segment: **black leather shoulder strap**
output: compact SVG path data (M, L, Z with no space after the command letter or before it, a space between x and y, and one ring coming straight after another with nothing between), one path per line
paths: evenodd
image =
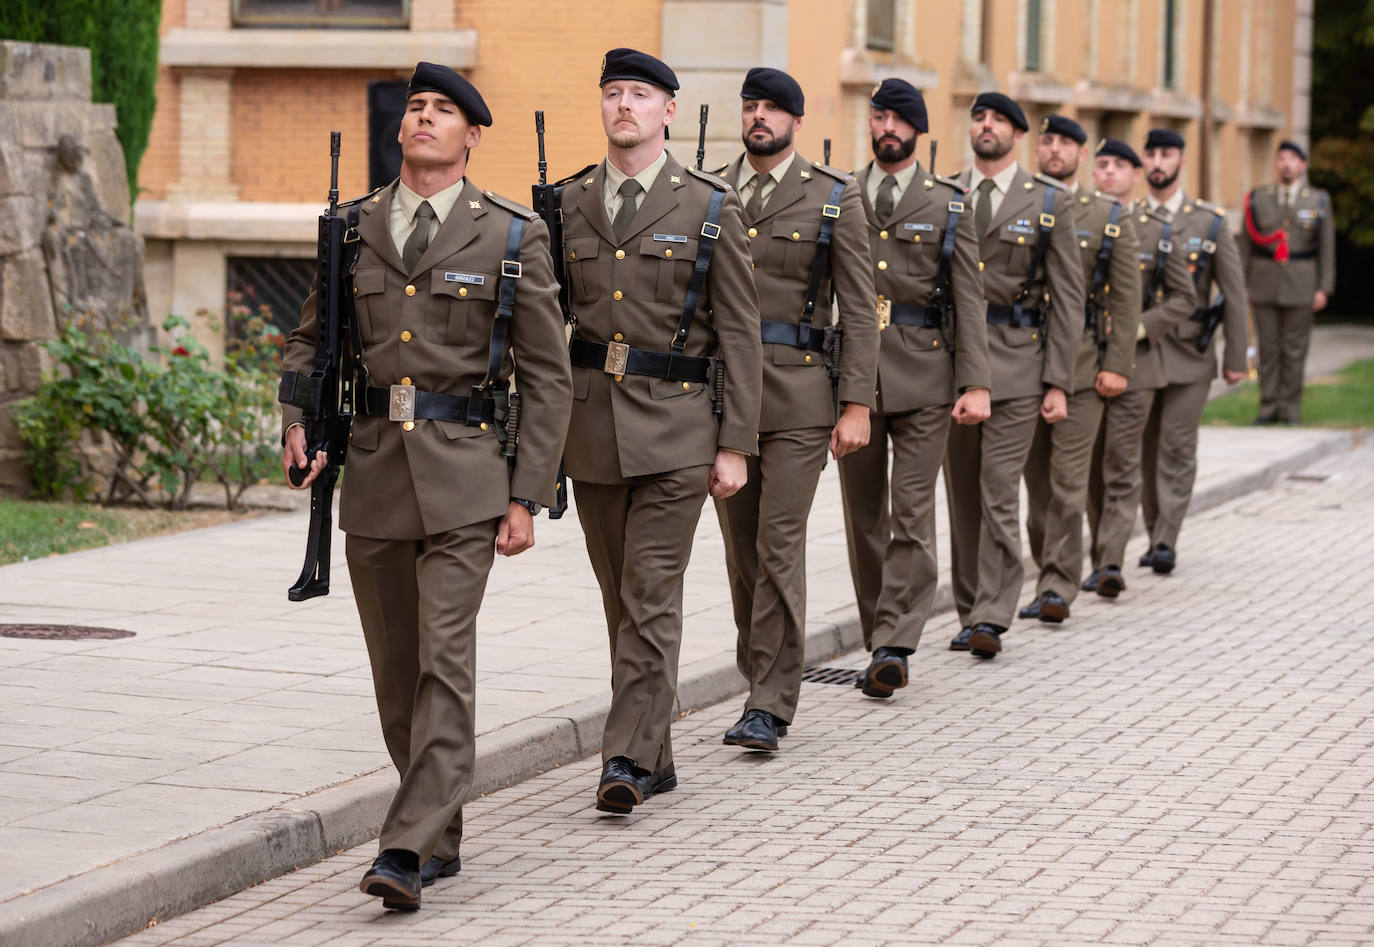
M1061 190L1058 185L1045 183L1042 210L1038 222L1038 235L1025 281L1012 306L1013 318L1020 322L1038 275L1041 270L1048 251L1051 236L1056 222L1053 211L1056 192Z
M475 426L481 423L483 395L493 391L500 373L511 324L518 280L522 277L522 265L519 258L520 250L527 219L519 213L513 215L509 225L505 253L500 265L501 269L496 312L489 342L488 372L482 382L473 388L467 404L467 424Z
M705 287L705 282L716 243L722 230L719 223L725 195L729 188L713 187L708 204L706 217L701 228L697 254L690 279L680 320L671 343L673 355L682 355L688 335ZM719 180L703 173L692 172L709 182Z
M829 267L829 254L835 223L841 213L840 202L847 184L846 180L836 180L831 188L827 202L822 209L822 216L816 250L810 269L804 307L799 328L799 345L808 346L812 319L815 310L821 282Z

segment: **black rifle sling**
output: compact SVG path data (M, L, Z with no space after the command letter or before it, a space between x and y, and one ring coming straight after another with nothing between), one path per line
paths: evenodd
M840 203L847 181L836 181L822 210L822 217L815 254L810 269L804 308L798 330L798 344L804 348L809 347L812 317L815 311L821 282L829 267L829 255L835 223L840 214Z
M1092 281L1088 294L1088 312L1092 313L1092 306L1095 302L1099 308L1105 310L1105 304L1101 297L1106 283L1107 269L1112 253L1115 239L1120 235L1119 220L1122 206L1114 201L1110 212L1108 224L1104 225L1102 243L1096 258Z
M363 355L363 347L359 323L356 314L356 302L353 290L355 272L361 249L361 241L357 231L360 215L360 207L354 206L349 208L343 244L346 248L341 273L343 296L341 304L341 315L347 323L351 347L356 390L365 392L370 379Z
M1166 261L1173 248L1170 238L1172 233L1172 223L1166 220L1163 224L1156 250L1156 259L1154 268L1142 302L1142 309L1149 308L1161 288L1164 278Z
M517 214L510 222L504 256L500 263L501 273L496 312L489 343L488 372L483 382L473 388L468 400L466 425L476 426L482 423L482 403L495 387L500 372L513 312L517 282L522 276L522 265L518 259L526 220Z
M1055 218L1053 211L1056 187L1052 185L1045 185L1043 205L1038 224L1038 236L1025 281L1012 306L1013 318L1016 323L1022 322L1024 305L1029 298L1049 248L1050 236L1055 225Z
M725 194L725 190L713 189L706 216L701 229L699 245L680 320L671 343L671 354L667 371L672 372L673 357L682 356L687 338L705 287L705 283L715 245L721 230L719 222Z
M1210 277L1210 268L1217 248L1216 240L1222 226L1223 218L1218 215L1213 215L1213 219L1206 238L1202 244L1194 274L1195 286L1201 298L1208 286Z
M960 217L965 208L963 201L952 200L948 205L948 213L943 240L941 246L940 257L934 281L932 295L927 305L934 301L935 297L943 289L947 289L951 279L952 258L956 243L957 228Z

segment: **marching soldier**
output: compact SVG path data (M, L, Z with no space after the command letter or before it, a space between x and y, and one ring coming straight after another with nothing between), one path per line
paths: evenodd
M804 95L794 78L775 68L753 68L741 87L744 154L720 172L725 181L735 184L742 203L761 306L764 361L758 456L749 458L746 485L731 497L715 500L723 535L736 625L738 668L750 685L742 718L725 733L725 744L772 752L796 715L804 659L806 608L805 541L807 520L827 447L840 459L868 442L878 343L872 272L859 188L851 175L806 160L795 151L793 135L802 125ZM840 331L838 375L833 389L824 342ZM838 328L831 328L831 285L838 303Z
M591 564L600 585L610 638L612 699L602 743L603 769L596 808L619 815L677 784L670 739L682 621L683 578L704 499L730 497L747 482L747 456L757 452L762 367L758 307L738 198L725 181L680 165L664 148L667 127L675 117L678 80L668 65L645 53L622 48L606 53L600 78L602 119L608 143L608 159L563 191L564 247L576 328L569 347L573 368L573 411L564 459L566 474L575 481L575 498ZM714 410L710 391L714 371L725 371Z
M1108 196L1086 193L1075 179L1087 136L1080 124L1061 115L1050 115L1041 122L1037 159L1041 173L1064 183L1072 195L1076 232L1087 290L1085 321L1078 348L1073 393L1069 398L1067 418L1054 425L1039 419L1024 475L1028 493L1027 529L1032 553L1040 570L1036 599L1020 611L1019 616L1056 624L1066 619L1082 580L1082 521L1094 443L1106 403L1124 392L1134 367L1135 338L1140 315L1140 275L1137 266L1138 245L1130 210Z
M1145 145L1144 161L1148 194L1137 205L1173 222L1172 241L1185 258L1192 274L1199 309L1164 337L1160 347L1166 384L1156 391L1144 435L1142 461L1142 510L1151 545L1139 563L1165 575L1175 567L1177 538L1191 498L1197 467L1198 429L1217 368L1215 329L1222 327L1226 338L1222 376L1232 386L1247 376L1247 298L1239 254L1222 207L1186 195L1178 180L1184 161L1184 141L1175 131L1160 128L1149 131ZM1220 289L1220 298L1213 299L1213 289Z
M1143 432L1157 390L1166 384L1161 350L1164 337L1195 311L1195 291L1182 253L1178 252L1171 221L1155 213L1140 209L1135 218L1139 243L1139 271L1142 289L1141 315L1136 333L1135 368L1126 390L1106 404L1094 449L1087 508L1092 538L1092 572L1082 588L1113 599L1127 588L1120 568L1134 523L1141 490L1141 457ZM1094 181L1097 189L1127 206L1140 175L1141 161L1129 144L1108 138L1098 145L1094 162Z
M951 650L971 650L977 657L992 658L1002 649L1001 639L1016 611L1016 599L1023 577L1019 516L1019 484L1039 417L1052 424L1065 418L1085 303L1082 269L1074 228L1070 196L1051 178L1029 175L1017 165L1013 151L1029 128L1020 106L1002 93L984 92L973 101L970 132L975 164L956 179L971 192L974 223L980 241L982 276L987 302L988 342L992 371L992 416L979 427L955 426L950 429L944 471L951 523L952 585L962 628L950 644Z
M866 648L874 653L860 685L867 696L885 698L908 682L907 657L914 652L931 611L938 580L935 532L935 489L951 418L960 425L974 425L989 417L990 401L985 305L977 260L978 243L963 187L920 166L914 155L918 135L929 129L922 93L901 79L887 78L874 90L870 103L869 128L875 160L859 173L875 270L881 338L876 397L870 443L839 461L850 563ZM891 482L888 477L888 441L893 453Z
M465 177L467 156L492 118L478 90L451 69L422 61L413 72L399 135L403 160L399 179L352 205L360 249L352 282L368 384L358 392L340 508L349 571L368 649L384 739L402 780L381 828L380 852L359 886L391 909L419 908L422 886L460 870L461 806L471 786L474 757L475 624L494 553L514 556L534 544L532 516L554 499L555 476L568 419L571 382L546 228L532 210L480 189ZM503 455L493 415L511 377L513 353L523 407L514 467ZM314 289L284 351L286 369L309 373L318 330ZM299 408L285 407L283 468L308 466ZM325 464L318 454L302 489ZM483 380L494 381L495 396L483 392Z
M1307 183L1307 154L1299 144L1285 139L1279 145L1274 160L1278 183L1248 192L1245 205L1246 234L1240 245L1257 330L1261 399L1256 424L1299 423L1304 370L1314 313L1324 310L1335 288L1335 243L1333 209L1329 194Z

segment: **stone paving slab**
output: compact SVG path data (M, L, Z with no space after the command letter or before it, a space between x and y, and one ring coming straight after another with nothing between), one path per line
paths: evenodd
M282 515L0 568L0 622L70 623L124 628L138 636L116 641L0 640L0 845L12 856L0 863L0 934L59 915L87 922L93 915L110 936L151 917L175 913L374 836L394 781L377 726L366 657L338 541L332 595L300 606L286 602L284 590L299 570L305 515ZM486 791L596 751L608 696L606 645L598 593L573 512L557 525L540 520L535 550L496 566L479 623L478 688L479 755L476 791ZM718 525L709 506L703 513L687 584L680 706L698 708L741 690ZM1297 429L1206 429L1200 447L1199 507L1349 444L1348 434ZM808 555L810 659L823 660L857 644L835 465L825 470L812 514ZM233 852L235 860L190 883L167 848L177 844L214 862L216 852ZM537 691L512 688L505 672L545 650ZM942 551L947 528L941 491L938 519Z
M805 684L800 711L779 755L749 754L719 743L738 711L733 700L689 715L674 727L680 787L620 819L593 810L598 760L578 761L470 803L461 874L426 890L419 913L390 914L355 887L376 846L366 844L126 938L129 947L247 944L349 945L634 943L1270 944L1356 945L1374 939L1374 666L1362 657L1374 595L1374 455L1369 442L1192 518L1185 528L1187 559L1167 578L1129 568L1129 591L1116 601L1082 597L1064 626L1017 622L995 662L943 650L954 616L936 620L912 662L912 684L889 702L868 700L849 687ZM836 663L861 668L866 656L854 653Z

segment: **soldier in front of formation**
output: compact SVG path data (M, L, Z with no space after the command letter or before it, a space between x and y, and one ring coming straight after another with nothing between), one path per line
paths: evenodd
M459 872L463 803L471 787L475 754L476 620L495 553L513 556L534 545L532 515L555 499L554 484L568 419L571 383L546 227L531 210L479 188L466 177L467 159L492 117L478 90L449 67L421 62L412 74L399 133L402 161L399 179L352 205L359 249L352 286L366 378L357 390L340 511L349 572L370 658L381 726L401 783L382 824L378 855L359 885L390 909L419 908L422 887ZM285 369L307 375L316 353L316 285L304 304L302 320L286 341ZM499 440L495 409L513 374L522 404L518 451L512 468ZM301 409L286 406L284 414L284 467L307 468ZM326 459L318 453L302 489L318 475Z
M571 285L573 404L564 463L571 480L591 565L601 589L610 642L612 698L602 741L603 770L597 793L597 809L621 815L678 784L670 738L682 627L683 579L705 497L728 498L746 485L749 456L757 453L762 369L758 303L738 197L724 180L682 166L665 149L666 130L675 117L678 80L667 64L643 52L619 47L606 54L600 79L601 116L607 140L607 159L563 190L563 258ZM718 371L725 371L715 405L710 388Z
M1040 570L1035 599L1019 612L1019 617L1057 624L1067 619L1083 578L1082 522L1095 439L1106 404L1124 392L1134 368L1135 338L1140 315L1140 277L1137 265L1138 245L1131 211L1113 198L1081 188L1076 178L1082 156L1087 153L1085 131L1075 120L1052 114L1042 121L1036 155L1041 174L1062 182L1073 196L1074 227L1086 285L1086 303L1067 417L1053 425L1040 418L1025 469L1028 503L1027 526L1032 555Z
M991 373L992 415L979 426L957 425L950 427L944 473L950 504L953 594L962 627L949 647L993 659L1003 648L1001 639L1014 616L1023 575L1019 515L1019 485L1039 417L1054 425L1067 415L1067 395L1073 391L1075 361L1082 332L1085 292L1070 195L1054 179L1030 175L1016 164L1014 149L1029 128L1020 106L1002 93L984 92L973 101L969 133L975 162L956 179L971 192L974 227L979 240Z
M1173 223L1171 241L1190 269L1199 306L1192 316L1163 337L1160 348L1165 384L1156 391L1146 425L1142 449L1142 511L1150 545L1138 565L1166 575L1176 564L1178 536L1190 502L1197 469L1198 430L1213 380L1218 376L1215 331L1221 327L1226 341L1221 375L1230 386L1246 377L1248 336L1246 291L1239 253L1222 207L1185 194L1178 178L1185 161L1184 139L1171 129L1160 128L1149 131L1144 147L1144 169L1148 192L1137 204L1137 210L1147 210Z
M1311 186L1306 179L1308 155L1299 143L1285 140L1280 143L1273 159L1278 182L1248 192L1245 207L1245 231L1240 246L1250 301L1253 305L1258 346L1261 397L1256 424L1300 422L1303 378L1314 314L1325 309L1335 288L1335 243L1333 206L1328 192Z
M793 136L802 124L805 97L799 84L781 69L753 68L741 86L743 154L719 173L739 194L760 304L763 382L757 457L747 458L747 483L733 496L716 498L737 631L737 666L750 685L741 719L725 733L725 744L773 752L796 715L804 660L806 613L805 546L807 519L828 448L839 459L868 444L878 345L878 330L866 227L859 187L850 174L808 161L795 151ZM841 350L827 354L825 343L832 319L832 287L837 305ZM826 359L840 355L834 387Z
M935 522L935 488L950 425L975 426L990 415L990 378L982 285L978 270L978 243L963 187L922 167L915 157L918 136L929 129L922 93L902 79L888 78L872 91L868 123L875 160L858 173L876 282L881 339L870 443L839 461L850 565L866 649L873 651L870 665L859 683L867 696L885 698L908 683L907 658L916 648L932 607L938 579ZM891 479L888 466L889 442L892 454Z
M1136 335L1135 368L1125 391L1106 404L1094 449L1087 508L1092 540L1092 572L1082 588L1113 599L1127 588L1121 568L1141 495L1141 460L1143 433L1157 391L1166 384L1162 351L1165 336L1194 313L1196 296L1183 253L1179 252L1171 221L1152 211L1132 207L1137 228L1140 285L1142 292L1141 313ZM1096 149L1093 171L1096 188L1128 208L1141 172L1141 159L1127 143L1107 138Z

